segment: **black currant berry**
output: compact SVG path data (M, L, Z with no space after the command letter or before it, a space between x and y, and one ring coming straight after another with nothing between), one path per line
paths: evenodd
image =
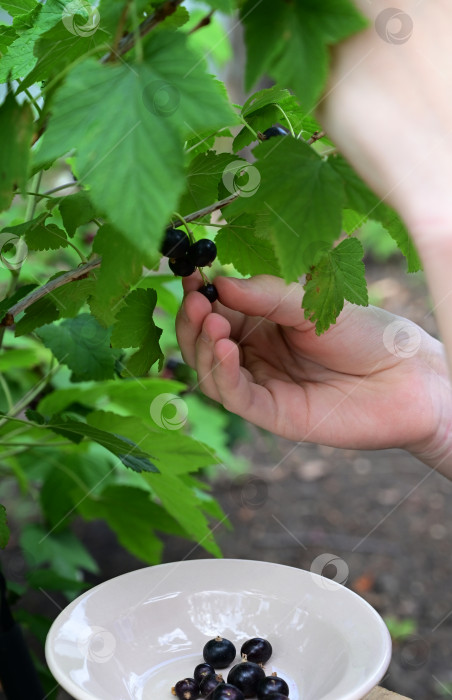
M177 696L181 700L196 700L199 696L199 688L197 682L192 678L185 678L185 679L178 681L172 689L172 694Z
M251 661L256 663L265 664L270 658L272 654L272 646L268 641L262 638L252 638L244 643L241 648L241 652L242 658L245 654L247 661Z
M215 243L208 239L200 239L190 246L187 256L191 263L197 267L202 267L210 264L215 260L217 253L217 249Z
M277 136L282 136L286 135L290 132L289 131L283 127L279 126L272 126L264 131L263 134L264 140L268 140L270 138Z
M211 675L215 675L215 671L214 667L210 664L206 663L200 663L195 667L194 671L193 676L195 680L198 684L201 684L201 681L207 676Z
M286 698L289 694L289 688L287 684L288 683L274 673L272 675L265 678L260 682L257 691L257 696L259 700L274 700L274 693L279 694Z
M217 687L219 685L224 683L223 677L214 673L204 677L203 678L200 683L200 690L202 697L209 697Z
M240 689L243 693L245 697L252 697L256 695L257 689L260 683L265 677L265 672L258 664L247 661L243 661L235 666L228 672L227 682L232 684Z
M225 684L220 684L213 692L212 696L212 700L244 700L244 694L238 688L233 685L227 683Z
M236 649L232 642L219 636L215 637L217 638L211 640L206 643L203 649L203 657L206 662L217 668L225 668L230 665L235 658L236 654Z
M160 250L163 255L175 259L180 258L186 255L190 247L190 241L186 233L180 229L177 229L170 227L166 231Z
M218 299L218 293L216 287L212 284L207 284L203 286L198 290L201 294L202 294L212 303Z
M191 275L195 270L195 266L189 261L187 256L181 258L175 259L171 259L169 262L169 266L172 271L175 275L185 277Z

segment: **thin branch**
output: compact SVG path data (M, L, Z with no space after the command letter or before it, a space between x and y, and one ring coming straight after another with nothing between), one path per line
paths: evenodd
M325 131L317 131L305 142L309 145L311 145L322 138L326 135Z
M99 257L91 261L65 273L47 283L41 287L34 290L20 300L7 311L0 322L0 326L10 326L14 324L14 318L21 312L46 295L58 288L73 281L87 277L91 271L101 266L102 258ZM234 201L240 196L240 192L235 192L224 199L216 202L202 209L192 213L184 217L185 222L190 222L204 217L207 215L228 205ZM178 225L184 224L180 219L176 219L172 223Z
M38 289L34 290L10 308L1 321L0 326L9 326L13 324L15 316L47 294L64 285L70 282L87 277L92 270L100 266L101 262L101 258L98 258L67 272L50 281Z
M211 23L211 19L215 11L216 10L211 10L208 14L201 19L187 34L191 34L206 26L207 26Z
M183 0L167 0L139 25L138 30L139 37L142 38L146 35L156 26L163 21L169 16L175 12ZM118 57L122 56L132 48L136 42L137 32L132 31L120 40L117 51L111 51L100 59L100 63L106 63L114 61Z

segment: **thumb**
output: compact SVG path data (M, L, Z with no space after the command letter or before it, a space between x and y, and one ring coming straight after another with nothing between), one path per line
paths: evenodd
M304 319L304 312L301 306L303 295L302 286L298 283L286 284L284 280L270 275L259 275L246 279L240 279L229 277L216 277L215 282L222 305L231 309L239 311L247 315L264 317L278 324L291 327L303 325L304 329L313 325Z

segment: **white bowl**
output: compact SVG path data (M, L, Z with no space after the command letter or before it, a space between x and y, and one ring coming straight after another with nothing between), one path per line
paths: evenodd
M117 577L94 588L73 601L57 618L50 629L46 643L46 658L51 671L59 683L77 700L176 700L170 689L181 678L192 676L194 667L203 661L202 648L208 640L218 635L228 638L236 644L239 660L240 646L246 639L256 636L267 638L273 646L273 655L266 665L267 674L275 671L289 683L290 700L360 700L379 682L388 667L391 653L391 640L384 622L374 609L356 594L340 585L314 573L286 566L256 561L229 559L210 559L178 562L145 568Z

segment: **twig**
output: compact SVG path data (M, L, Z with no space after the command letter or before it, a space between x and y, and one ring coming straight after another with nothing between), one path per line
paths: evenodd
M137 34L141 39L146 35L157 25L163 21L169 16L175 12L183 0L167 0L139 25L138 32L133 31L123 37L119 43L117 51L111 51L100 59L100 63L107 63L113 61L118 57L128 52L135 45Z
M101 266L102 258L99 257L91 261L65 273L47 283L41 287L34 290L20 300L7 311L0 322L0 326L9 326L13 325L15 317L21 312L46 295L58 288L75 280L81 279L88 276L91 271ZM184 217L184 222L189 222L200 219L209 214L228 205L240 196L239 191L230 195L226 198L195 212L191 213ZM184 223L180 219L176 219L173 224L181 225Z
M311 145L322 138L326 135L325 131L316 131L318 132L314 132L314 134L305 142L309 145Z
M198 22L198 24L193 27L187 34L191 34L206 26L208 26L211 22L212 15L214 14L215 10L212 10Z
M33 291L10 308L1 321L0 326L9 326L13 324L15 316L47 294L68 283L85 277L94 269L100 266L101 262L101 258L98 258L67 272L50 281L41 287Z

